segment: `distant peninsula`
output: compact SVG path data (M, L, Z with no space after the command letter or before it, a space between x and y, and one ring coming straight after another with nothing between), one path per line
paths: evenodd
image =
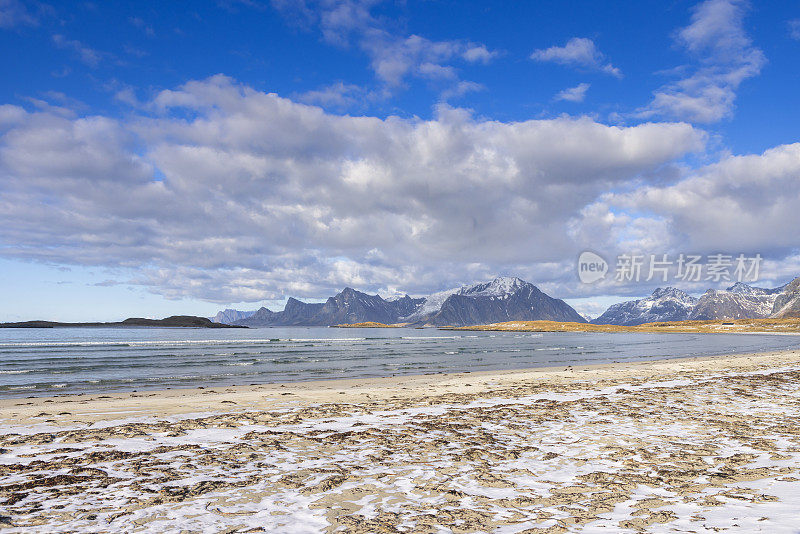
M0 323L0 328L63 328L86 327L183 327L206 328L248 328L247 326L216 323L207 318L195 316L172 316L162 319L129 318L119 322L93 322L73 323L36 320L20 322Z
M395 324L388 324L377 322L371 321L366 322L345 324L332 325L337 328L393 328L405 326L407 325L403 323Z

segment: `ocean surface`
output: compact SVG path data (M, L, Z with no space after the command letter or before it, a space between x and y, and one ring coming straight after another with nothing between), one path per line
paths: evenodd
M0 329L0 398L209 386L241 385L291 381L494 370L615 362L800 348L800 336L721 334L565 333L464 332L429 329L344 329L315 327L253 329L120 328Z

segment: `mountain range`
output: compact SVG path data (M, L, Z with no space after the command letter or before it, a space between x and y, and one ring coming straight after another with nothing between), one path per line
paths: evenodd
M651 322L664 321L680 321L688 319L697 303L697 299L680 290L670 287L657 289L648 297L642 299L623 302L612 305L600 316L590 321L594 324L607 324L629 326L633 326Z
M377 295L369 295L348 287L323 303L305 303L290 297L282 311L272 311L264 307L254 312L239 312L235 310L227 310L210 319L217 321L230 320L232 324L246 326L325 326L371 322L390 324L404 323L410 326L463 326L515 320L549 320L565 322L587 322L584 318L565 302L548 296L532 284L518 278L501 277L485 283L464 286L446 291L435 293L427 297L413 298L407 295L393 299L385 299ZM246 317L237 318L237 314L248 313Z
M739 282L723 290L709 289L697 299L678 289L670 287L656 289L650 296L640 299L614 304L590 323L632 326L653 322L691 320L750 319L800 317L800 277L788 284L772 289L755 287Z
M543 320L586 323L586 319L563 301L549 296L530 283L515 277L500 277L488 282L464 286L417 298L406 295L400 298L388 299L364 293L348 287L323 303L305 303L290 297L282 311L272 311L264 307L250 312L227 309L210 318L214 322L246 326L325 326L371 322L417 326L465 326L517 320L522 321ZM739 282L723 290L709 289L698 298L672 287L658 288L648 297L615 304L589 323L632 326L653 322L665 321L800 317L800 277L790 283L776 288L761 288Z

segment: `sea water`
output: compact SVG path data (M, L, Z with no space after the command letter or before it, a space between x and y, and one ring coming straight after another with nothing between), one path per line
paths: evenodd
M240 385L324 379L378 377L421 374L497 370L619 362L800 348L800 336L723 334L577 333L484 332L402 328L376 329L309 327L246 329L158 328L96 328L0 329L0 398L155 389Z

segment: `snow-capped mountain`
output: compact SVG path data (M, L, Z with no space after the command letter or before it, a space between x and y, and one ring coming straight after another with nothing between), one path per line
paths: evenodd
M425 298L423 303L411 315L401 318L407 322L417 322L438 313L442 308L447 299L454 295L462 295L470 297L508 297L527 283L517 277L499 277L489 282L470 285L434 293Z
M695 298L676 288L658 288L648 297L642 299L624 302L613 305L600 316L591 322L595 324L608 324L632 326L652 322L690 320L702 320L766 318L777 312L776 304L790 285L786 285L771 289L756 287L740 282L723 290L708 289L700 298Z
M612 305L601 315L590 322L594 324L607 324L631 326L652 322L667 321L678 321L688 319L698 300L676 288L668 287L657 289L648 297L642 299L624 302Z
M374 321L388 324L405 323L412 325L461 326L518 320L550 320L570 322L584 322L588 321L563 301L549 297L532 284L515 277L500 277L488 282L464 286L435 293L423 298L413 298L407 295L400 298L386 299L347 288L324 303L305 303L290 297L283 311L275 312L263 307L255 312L245 312L229 309L219 312L211 321L248 326L324 326ZM698 299L676 288L658 288L648 297L612 305L591 323L633 326L650 322L779 317L800 317L800 277L791 283L774 289L761 288L738 282L724 290L708 290Z
M413 298L406 295L400 299L386 300L378 295L370 295L348 288L323 303L309 304L290 298L283 311L275 312L262 308L249 317L235 321L236 325L253 326L324 326L374 321L388 324L407 323L415 325L443 325L460 326L514 320L547 320L585 322L583 318L563 301L551 298L533 285L518 278L497 278L489 282L465 286L456 289L435 293L425 298Z
M549 320L575 322L586 322L584 318L563 301L550 297L542 292L534 285L514 277L499 277L489 282L466 286L451 290L435 293L428 297L412 315L400 318L400 321L415 324L446 325L472 325L517 320Z
M777 297L784 291L786 286L770 289L754 287L740 282L724 290L708 290L700 298L690 316L690 320L740 319L751 318L768 318L771 314Z
M532 285L516 277L499 277L487 283L481 283L470 286L466 286L461 288L460 294L472 297L495 297L506 298L512 295L524 287Z
M248 318L249 317L256 313L256 311L241 311L233 309L226 309L219 312L214 316L209 318L212 322L224 324L231 324L236 321Z

